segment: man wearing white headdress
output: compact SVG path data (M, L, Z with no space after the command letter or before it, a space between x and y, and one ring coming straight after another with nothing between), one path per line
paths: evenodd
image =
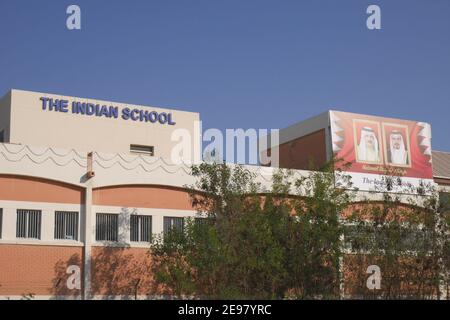
M362 161L373 162L380 162L379 144L377 138L373 129L369 127L363 127L361 130L360 144L357 147L358 160Z
M403 136L400 131L395 130L390 133L389 143L388 162L392 164L401 165L406 165L408 162L408 156L404 141Z

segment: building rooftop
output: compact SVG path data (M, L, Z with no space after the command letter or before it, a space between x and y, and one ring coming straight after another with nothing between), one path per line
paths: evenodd
M443 178L450 179L450 152L434 151L432 152L433 160L433 174L435 178Z

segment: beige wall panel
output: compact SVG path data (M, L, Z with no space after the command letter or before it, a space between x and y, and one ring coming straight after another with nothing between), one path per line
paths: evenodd
M12 90L11 139L11 143L15 143L33 146L52 147L71 149L82 151L96 151L112 153L128 153L130 149L130 144L138 144L155 146L155 156L170 160L172 148L178 143L171 139L172 132L177 129L186 129L191 133L192 141L198 142L199 138L193 139L195 131L194 127L200 119L197 113L149 107L105 101L17 90ZM126 108L171 113L176 125L172 125L128 120L122 119L122 109ZM72 101L119 107L119 118L98 117L72 113ZM68 113L55 111L43 110L41 97L45 97L69 101ZM199 143L191 146L191 154L200 154Z

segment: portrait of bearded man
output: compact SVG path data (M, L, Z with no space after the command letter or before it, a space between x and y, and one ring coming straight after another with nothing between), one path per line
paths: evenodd
M388 163L395 165L409 165L408 151L406 148L403 136L401 132L397 130L394 130L390 133L388 143L389 143L389 147L387 151L387 157Z
M381 161L379 142L377 137L373 129L369 127L363 127L361 130L359 146L358 144L357 149L357 160L361 161L368 162L380 163Z

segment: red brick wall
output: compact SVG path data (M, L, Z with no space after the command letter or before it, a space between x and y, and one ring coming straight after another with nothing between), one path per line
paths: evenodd
M0 296L18 296L31 294L35 296L78 296L82 294L81 290L69 290L66 283L69 276L66 272L68 265L78 265L83 271L83 247L44 246L40 245L6 245L0 245ZM91 283L92 295L98 295L127 296L132 299L136 295L149 295L157 291L153 286L151 270L151 259L148 248L93 247L91 261L92 279ZM81 273L81 283L83 287L83 277Z
M129 248L107 247L92 247L92 281L91 288L94 295L114 295L128 296L131 300L136 295L148 295L153 293L153 287L151 271L151 259L148 248Z
M310 134L293 140L280 145L279 150L280 168L302 169L304 170L311 169L316 169L327 163L326 148L325 129L320 130Z
M344 291L347 297L371 299L378 297L386 299L404 298L410 296L430 298L438 295L438 287L433 284L433 278L429 259L414 257L398 257L393 261L388 262L387 258L381 257L366 256L362 254L356 255L344 255L343 269ZM380 268L381 276L380 289L370 291L367 287L367 279L372 275L367 273L367 268L372 265L376 265Z
M78 290L67 290L66 283L68 276L66 273L67 266L72 265L78 265L82 270L82 247L76 247L49 246L33 245L12 245L0 244L0 295L25 295L30 294L37 295L53 295L57 294L70 295L78 295L82 292Z

